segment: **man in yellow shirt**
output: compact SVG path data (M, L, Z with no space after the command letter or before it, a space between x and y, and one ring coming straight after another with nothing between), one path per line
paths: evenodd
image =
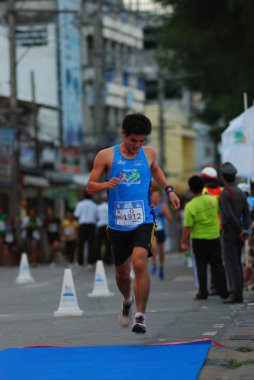
M216 197L202 194L204 183L200 176L195 175L190 178L188 182L190 189L193 194L193 199L186 204L184 212L184 227L181 242L181 246L184 252L185 251L189 250L189 238L193 239L192 240L193 251L197 267L197 272L199 284L199 291L194 300L206 300L208 296L207 283L207 265L210 264L213 275L215 279L219 295L224 299L228 297L228 293L226 281L225 271L222 263L221 252L220 233L218 217L219 207Z

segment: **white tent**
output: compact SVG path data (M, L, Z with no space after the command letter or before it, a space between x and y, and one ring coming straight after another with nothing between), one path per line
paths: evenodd
M240 115L231 121L228 128L222 133L222 144L221 148L222 156L222 163L230 162L236 167L238 171L237 176L245 177L249 180L254 181L254 105Z

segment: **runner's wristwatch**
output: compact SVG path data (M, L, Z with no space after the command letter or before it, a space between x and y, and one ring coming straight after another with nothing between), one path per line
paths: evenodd
M173 192L174 192L174 188L170 185L166 187L165 190L166 194L168 195Z

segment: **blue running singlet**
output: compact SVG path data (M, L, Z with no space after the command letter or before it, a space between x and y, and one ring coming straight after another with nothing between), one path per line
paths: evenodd
M121 155L119 145L120 144L114 146L114 156L112 166L106 181L113 177L121 178L117 188L108 190L109 220L109 227L116 230L123 231L129 231L135 229L140 225L154 222L154 218L151 204L150 203L150 188L152 175L143 148L141 147L136 157L129 159Z
M165 229L165 218L163 213L162 212L162 208L163 202L160 202L156 208L154 208L155 217L156 227L156 231L160 231Z

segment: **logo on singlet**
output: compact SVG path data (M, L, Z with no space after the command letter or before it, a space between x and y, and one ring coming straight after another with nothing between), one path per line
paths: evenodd
M134 162L134 166L143 166L144 163L143 160L135 160Z
M126 161L121 160L121 158L117 160L117 164L121 165L125 165L126 163Z
M120 183L129 186L135 184L140 184L141 182L141 176L138 170L136 169L131 169L127 170L127 169L122 173L121 171L120 176Z

